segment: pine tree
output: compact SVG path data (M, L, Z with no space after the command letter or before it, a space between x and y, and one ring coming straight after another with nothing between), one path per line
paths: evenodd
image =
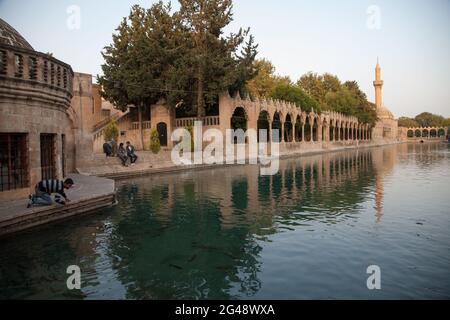
M170 13L171 7L160 2L146 10L138 5L132 7L129 16L123 19L113 36L113 43L105 48L102 54L105 62L102 66L103 75L98 78L98 82L102 87L102 95L117 108L124 111L131 106L138 107L139 126L142 150L144 148L142 126L142 109L156 103L160 99L165 97L165 85L163 77L175 53L172 40L174 31L173 20Z
M194 67L193 76L195 83L196 98L195 103L197 111L197 117L201 118L205 116L205 106L214 104L218 95L224 92L237 83L236 71L240 62L236 54L238 49L245 39L246 32L241 29L235 34L233 33L225 37L223 29L233 21L232 4L232 0L179 0L181 6L180 11L181 22L185 29L188 30L193 44L189 54Z

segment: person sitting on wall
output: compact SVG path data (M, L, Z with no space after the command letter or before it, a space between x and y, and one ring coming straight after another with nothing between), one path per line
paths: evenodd
M111 157L113 152L112 147L112 146L109 142L105 142L103 145L103 151L106 155L106 157Z
M126 167L128 166L127 163L128 158L127 153L127 152L124 147L124 144L122 143L120 143L118 150L117 155L121 160L122 161L122 165Z
M127 143L127 147L126 148L127 154L130 159L131 164L132 166L134 165L138 158L136 154L135 153L135 149L133 145L128 141Z
M74 185L74 181L69 178L64 181L53 179L43 180L38 183L35 188L35 194L29 196L29 202L27 207L29 208L34 205L41 205L48 206L53 204L53 201L51 197L51 194L55 193L55 202L59 204L64 205L70 201L67 197L64 190L69 189Z

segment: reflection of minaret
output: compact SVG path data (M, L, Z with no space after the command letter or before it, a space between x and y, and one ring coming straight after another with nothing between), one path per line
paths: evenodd
M382 179L380 174L376 174L375 194L375 207L376 211L375 215L377 219L376 218L376 223L382 222L381 221L381 219L383 215L383 205L384 191Z
M376 75L374 83L375 91L375 102L377 110L380 110L382 106L382 88L384 83L381 79L381 70L378 59L375 71L376 69Z

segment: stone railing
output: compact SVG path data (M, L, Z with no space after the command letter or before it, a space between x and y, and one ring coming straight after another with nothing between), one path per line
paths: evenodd
M38 100L36 101L49 102L69 108L73 92L73 72L70 66L48 55L31 50L0 44L0 79L2 80L0 84L0 96L17 99Z
M151 121L143 121L142 124L142 129L145 130L151 129ZM139 130L139 122L131 122L129 131L130 130Z
M176 119L176 127L183 127L194 126L195 121L202 121L204 126L208 127L209 126L219 126L220 124L219 116L211 116L209 117L205 117L199 120L198 118L184 118Z

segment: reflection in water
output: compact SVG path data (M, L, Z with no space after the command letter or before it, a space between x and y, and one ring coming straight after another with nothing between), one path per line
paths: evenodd
M411 235L393 241L392 234L402 234L403 230L372 229L374 224L386 228L383 220L395 221L397 213L387 201L398 180L393 178L398 162L406 168L414 164L414 170L429 170L441 166L448 169L450 157L447 146L435 144L406 144L397 146L325 154L281 161L279 174L272 176L260 176L258 166L225 167L216 169L138 178L118 183L120 204L110 212L104 211L96 215L42 228L4 240L0 244L0 298L94 298L165 299L211 299L256 298L344 297L359 298L369 294L363 285L336 289L340 277L357 277L349 270L359 270L364 257L383 251L373 247L387 240L393 251ZM81 265L83 286L82 292L70 292L65 287L66 267L72 264ZM325 274L310 275L312 271L322 270ZM326 271L331 262L335 271ZM448 294L448 286L438 292ZM446 239L442 244L447 249L449 244ZM400 292L386 296L400 297ZM448 259L441 263L448 267ZM335 279L333 284L325 279Z

